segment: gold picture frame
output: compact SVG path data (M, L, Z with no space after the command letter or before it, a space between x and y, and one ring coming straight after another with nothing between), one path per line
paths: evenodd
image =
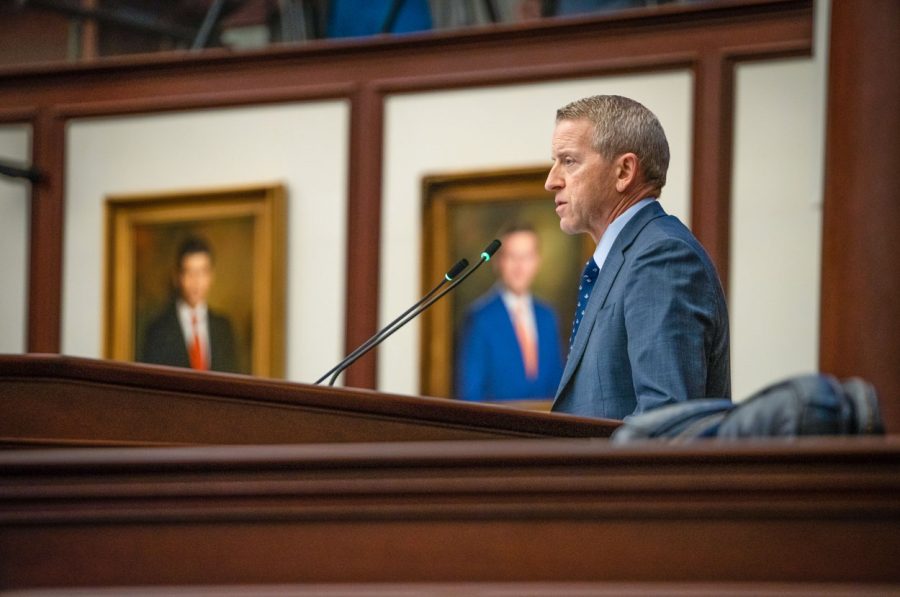
M209 293L210 310L215 309L229 319L234 334L237 372L268 377L284 377L284 339L286 204L284 186L279 183L235 187L158 193L108 196L105 202L105 278L104 357L113 360L136 361L141 355L143 334L154 313L172 301L177 245L188 236L204 238L213 249L215 264L215 281Z
M504 226L512 222L527 222L535 228L540 238L543 264L534 284L535 295L551 305L557 314L562 342L567 341L576 302L574 287L587 256L594 248L582 237L566 235L559 228L559 220L554 210L553 195L543 188L549 167L530 167L514 169L436 175L424 177L422 189L424 203L422 288L423 294L432 288L457 259L464 257L473 262ZM423 395L454 398L454 383L456 335L469 304L488 290L496 282L490 264L485 264L482 269L423 314L420 341L421 357L420 390ZM529 408L545 408L547 404L534 404L522 402Z

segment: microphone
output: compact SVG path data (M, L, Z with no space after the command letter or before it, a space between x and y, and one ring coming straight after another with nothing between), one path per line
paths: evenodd
M448 282L452 282L457 276L469 266L468 260L463 258L447 271L441 281L429 292L425 296L382 329L378 331L359 346L340 362L318 379L314 384L319 384L327 378L331 374L335 373L335 377L345 368L349 365L348 361L353 360L370 346L383 333L430 298ZM333 378L329 385L333 385L334 381Z
M491 259L501 245L500 241L495 238L482 252L477 263L436 296L431 296L447 282L453 278L448 274L436 288L396 319L377 333L316 382L317 384L330 374L332 375L328 385L333 385L339 374L368 352L430 307L464 281L482 265Z

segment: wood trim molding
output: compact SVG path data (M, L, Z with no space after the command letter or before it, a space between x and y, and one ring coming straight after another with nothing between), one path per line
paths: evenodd
M734 105L734 63L720 52L712 51L702 55L695 68L695 86L692 177L691 228L708 252L718 271L721 282L727 294L729 286L732 160Z
M351 107L349 172L348 179L348 222L347 237L345 354L349 354L377 331L378 326L382 193L384 97L374 86L365 85L354 95ZM373 350L345 371L345 384L352 387L375 388L377 376L377 351Z
M171 448L19 451L0 452L0 565L5 588L94 586L165 585L330 582L355 583L456 582L856 583L865 586L900 583L895 555L900 547L900 445L892 438L818 438L789 442L711 443L611 447L605 442L577 440L522 440Z
M697 59L697 51L674 51L660 54L595 59L560 65L556 64L544 65L520 66L491 70L456 73L443 73L380 79L374 83L375 87L385 95L400 94L463 88L500 86L539 82L585 78L621 74L634 74L692 68Z
M95 597L187 597L193 595L218 595L222 597L358 597L411 596L452 597L463 595L470 597L492 597L513 595L523 597L670 597L674 595L701 597L886 597L898 594L896 585L887 583L757 582L615 582L611 581L579 582L564 581L556 582L472 582L458 581L436 582L375 582L289 583L268 584L258 583L225 584L157 585L131 588L122 586L112 588L95 586L78 589L79 594L90 594ZM73 592L65 589L40 589L41 597L65 597Z
M42 180L32 186L28 295L27 348L29 352L44 353L57 353L61 351L62 281L64 218L65 120L53 110L43 109L33 121L32 144L32 165L44 174Z
M350 98L357 87L353 82L321 85L292 86L283 88L195 93L170 96L152 96L120 100L84 102L58 105L55 110L65 119L153 113L202 109L226 108L346 98Z
M37 115L37 111L32 108L9 108L5 109L0 109L0 124L33 124L32 122Z

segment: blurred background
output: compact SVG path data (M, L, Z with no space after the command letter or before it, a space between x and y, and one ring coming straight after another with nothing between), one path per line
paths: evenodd
M65 61L73 62L131 54L224 48L238 50L263 48L271 44L298 43L386 34L398 34L494 26L532 20L574 17L605 12L639 9L689 0L178 0L164 1L142 0L0 0L0 66Z

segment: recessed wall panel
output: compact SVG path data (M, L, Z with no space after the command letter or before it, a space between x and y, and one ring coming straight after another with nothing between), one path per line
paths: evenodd
M71 121L67 136L66 206L62 341L64 354L95 357L102 355L104 243L104 202L105 196L215 188L263 183L283 183L287 188L286 374L290 380L311 381L340 358L344 339L347 168L349 105L341 100L229 109L205 110Z
M733 387L735 399L742 399L766 385L787 376L817 370L821 251L822 103L819 69L812 59L794 59L737 66L736 88L730 296Z

